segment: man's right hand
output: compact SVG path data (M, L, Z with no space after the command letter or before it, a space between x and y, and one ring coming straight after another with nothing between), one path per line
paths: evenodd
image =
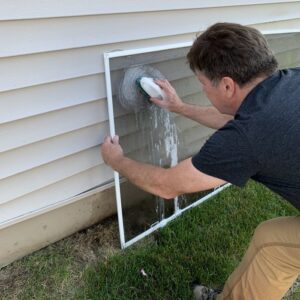
M170 111L171 112L179 113L180 114L184 105L184 103L177 94L175 89L173 87L169 82L168 80L155 80L155 83L159 85L162 89L164 92L166 96L163 100L159 98L150 98L151 101L155 104Z
M224 126L228 121L233 119L233 116L228 115L220 113L215 107L209 106L201 106L185 103L180 99L175 90L170 83L166 80L156 80L155 82L162 88L166 96L164 100L157 98L150 98L151 101L157 105L170 111L179 114L197 122L203 125L214 129L218 129Z

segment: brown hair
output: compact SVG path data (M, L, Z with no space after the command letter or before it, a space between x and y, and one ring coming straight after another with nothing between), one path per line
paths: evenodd
M230 23L216 23L200 35L195 40L187 56L190 67L194 72L199 71L203 72L206 77L215 83L219 82L222 77L226 76L230 77L241 86L242 86L261 75L269 76L277 69L278 63L266 40L258 30L238 24Z

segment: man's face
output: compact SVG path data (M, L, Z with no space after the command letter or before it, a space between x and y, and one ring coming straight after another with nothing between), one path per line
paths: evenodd
M222 87L222 83L215 84L206 77L203 73L197 71L196 75L201 85L203 90L207 97L215 108L216 108L222 113L227 113L226 104L226 93L223 86Z

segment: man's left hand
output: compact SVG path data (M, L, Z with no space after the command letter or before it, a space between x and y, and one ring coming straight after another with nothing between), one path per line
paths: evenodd
M114 169L114 165L118 164L118 161L123 158L123 152L122 148L119 143L119 135L118 137L117 135L112 138L108 136L104 140L103 144L101 146L101 151L102 157L105 163L110 166Z

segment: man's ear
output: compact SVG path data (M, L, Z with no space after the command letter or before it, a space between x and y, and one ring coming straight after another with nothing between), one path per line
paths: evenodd
M227 98L230 99L233 97L236 91L236 84L234 80L230 77L224 77L221 79L221 83L223 91Z

